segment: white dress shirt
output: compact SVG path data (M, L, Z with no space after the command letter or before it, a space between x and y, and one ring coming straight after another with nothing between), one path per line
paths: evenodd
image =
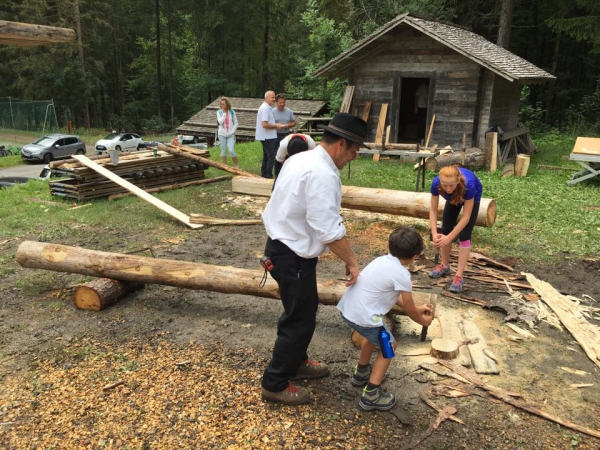
M270 199L262 215L267 234L272 239L281 241L299 256L306 258L314 258L327 251L327 244L340 239L347 234L340 215L342 188L339 172L329 154L319 145L314 150L297 154L283 165Z

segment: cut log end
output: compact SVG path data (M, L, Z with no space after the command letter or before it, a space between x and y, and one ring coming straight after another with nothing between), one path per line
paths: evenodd
M74 297L74 304L78 309L87 310L100 311L116 303L128 294L144 287L143 283L123 281L106 278L100 278L87 283L79 287L76 291Z
M453 340L445 338L440 338L432 340L431 355L439 359L448 360L454 359L458 357L459 351L459 347L457 342Z

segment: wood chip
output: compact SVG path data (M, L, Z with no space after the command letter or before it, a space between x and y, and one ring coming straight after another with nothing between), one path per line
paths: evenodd
M595 385L593 384L588 384L582 383L584 384L570 384L569 390L574 390L587 387L591 387Z
M562 366L563 367L559 367L564 371L573 374L579 375L582 376L589 375L589 373L581 370L573 369L568 367Z
M511 323L506 323L506 327L507 326L522 336L529 338L535 338L535 335L534 335L528 331L521 328Z

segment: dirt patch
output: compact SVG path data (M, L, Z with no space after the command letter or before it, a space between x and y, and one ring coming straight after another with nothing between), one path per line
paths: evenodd
M437 413L420 401L419 392L426 392L437 406L454 405L463 424L446 421L417 448L454 449L530 449L599 448L600 440L560 426L493 399L476 389L463 398L447 398L431 390L455 381L418 367L425 357L400 357L394 358L385 387L397 395L398 405L389 413L363 413L357 407L359 392L348 382L359 352L350 344L349 331L333 307L321 306L309 355L330 365L331 375L325 379L301 382L313 392L313 403L297 408L269 404L260 400L260 379L274 343L276 322L282 311L280 301L150 285L101 313L78 311L72 305L73 286L85 279L80 276L22 269L11 260L19 241L9 241L0 247L2 258L0 296L0 377L0 448L32 448L230 448L375 449L398 448L427 429ZM536 338L514 342L501 313L440 296L441 318L462 317L473 319L498 358L501 374L484 376L486 382L523 395L525 401L559 417L596 430L600 429L600 370L587 357L569 333L542 322L532 332ZM211 227L189 232L172 222L162 230L147 230L122 236L127 248L113 239L104 241L101 230L78 230L60 243L117 252L151 247L154 257L258 269L266 235L261 227ZM385 251L388 233L399 224L413 224L427 237L427 223L344 211L350 240L362 266ZM567 294L597 296L598 261L569 261L559 267L529 267L520 261L516 269L527 269ZM404 317L399 317L396 334L401 349L423 348L418 336L421 330ZM323 278L343 277L343 263L330 255L319 261L318 274ZM413 281L427 292L441 292L442 287L427 277L426 268L413 274ZM507 293L478 291L478 283L467 280L468 294L484 299L507 298ZM433 254L428 248L419 264L431 268ZM251 217L259 212L261 202L246 202ZM429 339L442 334L435 323L430 329ZM569 390L570 384L593 383L591 387ZM584 371L580 375L561 370L561 366ZM104 386L120 381L124 383L103 391Z

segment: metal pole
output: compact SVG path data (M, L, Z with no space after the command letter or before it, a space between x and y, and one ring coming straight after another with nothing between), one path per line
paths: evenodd
M11 116L11 122L13 130L13 132L15 131L14 120L12 106L12 101L10 95L9 97L9 101ZM16 144L17 140L16 137L16 133L14 133L14 141Z
M51 103L53 108L55 118L56 130L58 132L60 131L60 127L59 126L57 117L56 112L55 106L53 102L53 99L51 99Z

